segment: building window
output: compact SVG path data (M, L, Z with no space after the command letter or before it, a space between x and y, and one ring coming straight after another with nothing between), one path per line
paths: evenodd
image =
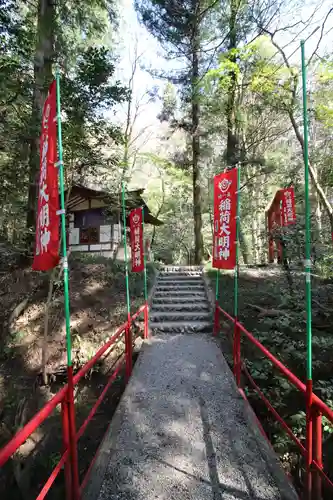
M99 228L97 227L87 227L89 228L84 228L80 229L80 244L92 244L99 243Z

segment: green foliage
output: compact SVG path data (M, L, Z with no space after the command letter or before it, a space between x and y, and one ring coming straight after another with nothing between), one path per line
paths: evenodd
M116 145L122 141L121 129L105 118L105 113L129 97L128 90L114 78L115 66L115 56L111 46L110 30L115 26L115 5L111 2L103 0L84 1L70 0L57 2L53 29L57 33L54 60L58 61L61 71L62 106L65 118L63 128L64 159L66 166L66 179L69 183L74 176L79 179L101 169L107 170L117 162L117 155L105 157L105 146ZM29 187L30 145L40 130L39 120L35 121L32 110L33 91L35 84L34 68L37 34L37 4L3 0L0 4L0 41L1 47L0 64L0 173L2 180L0 188L1 209L0 220L0 234L14 243L20 243L25 234L27 197Z
M15 357L15 353L17 345L19 345L26 335L26 332L22 331L13 331L15 332L11 332L11 334L7 336L5 345L3 345L2 349L3 359ZM0 354L0 358L1 360L1 356Z
M189 221L192 217L192 190L191 177L187 171L179 168L174 163L154 155L146 155L158 168L159 174L156 178L151 180L148 187L148 205L157 213L159 218L166 223L157 230L152 247L154 254L154 258L168 263L189 263L193 250L193 244L192 227Z
M173 86L171 82L167 82L164 91L162 103L162 109L159 115L158 114L158 119L163 122L164 121L169 121L175 117L175 114L177 102L175 87Z

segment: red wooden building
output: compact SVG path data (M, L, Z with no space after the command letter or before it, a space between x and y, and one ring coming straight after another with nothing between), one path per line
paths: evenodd
M288 188L278 190L275 195L266 212L266 220L268 236L268 259L270 263L274 263L276 255L277 262L282 262L282 236L280 228L295 223L296 219L295 210L294 188L290 187Z

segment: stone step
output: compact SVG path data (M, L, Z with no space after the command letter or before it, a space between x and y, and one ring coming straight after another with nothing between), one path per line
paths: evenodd
M160 273L173 273L177 272L184 273L193 272L202 273L203 271L203 266L161 266L160 269Z
M206 301L194 302L194 303L190 301L186 302L172 302L162 303L153 304L152 309L151 307L151 312L167 310L181 311L189 311L193 310L208 311L210 310L208 303Z
M196 274L169 274L169 273L164 275L159 274L158 279L167 281L170 280L198 280L202 279L202 275Z
M186 297L188 301L195 297L200 299L201 300L205 300L206 298L205 292L204 290L200 291L196 291L186 289L184 290L179 291L181 290L159 291L158 289L154 295L154 298L173 297L178 300L179 297Z
M183 281L183 282L163 281L158 280L156 287L157 285L157 287L174 288L196 288L200 287L200 288L204 287L204 282L203 284L202 280L194 282Z
M170 292L170 290L177 290L181 291L186 290L191 290L194 292L198 290L204 290L205 288L204 284L203 283L199 283L194 285L189 285L185 286L181 285L181 286L177 285L176 287L173 283L164 284L158 283L156 285L156 289L154 289L158 292L162 290L165 290L166 292Z
M158 277L158 282L165 283L179 283L179 284L183 283L187 283L191 284L200 283L202 282L202 277L200 276L181 276L165 275L167 276Z
M170 272L172 273L166 272L160 272L158 273L158 277L162 277L167 278L167 277L174 278L180 277L181 278L186 277L190 279L195 278L199 278L203 276L202 272L196 271L179 272L181 271L177 272Z
M190 287L180 287L172 286L172 285L167 287L163 285L164 286L157 285L155 291L156 289L156 293L164 293L169 294L174 292L181 293L197 293L204 292L205 290L204 285L200 286Z
M169 321L167 320L174 321L185 321L193 322L191 321L212 320L212 315L210 311L199 311L201 310L193 311L178 311L172 310L174 311L150 311L150 321L152 325L154 322Z
M205 302L207 297L203 294L197 295L167 295L162 293L158 295L154 294L152 302L154 306L158 304L164 304L169 303L167 304L189 303L189 302L197 304L198 303Z
M212 333L212 321L162 321L160 322L155 322L150 324L151 331L155 334L160 332L167 333L182 333L186 334L193 333Z

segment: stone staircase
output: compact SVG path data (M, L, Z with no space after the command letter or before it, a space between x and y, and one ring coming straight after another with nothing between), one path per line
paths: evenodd
M205 287L202 275L202 268L197 266L166 266L161 269L158 277L153 297L150 313L150 329L152 334L161 333L212 333L212 315L206 294Z

